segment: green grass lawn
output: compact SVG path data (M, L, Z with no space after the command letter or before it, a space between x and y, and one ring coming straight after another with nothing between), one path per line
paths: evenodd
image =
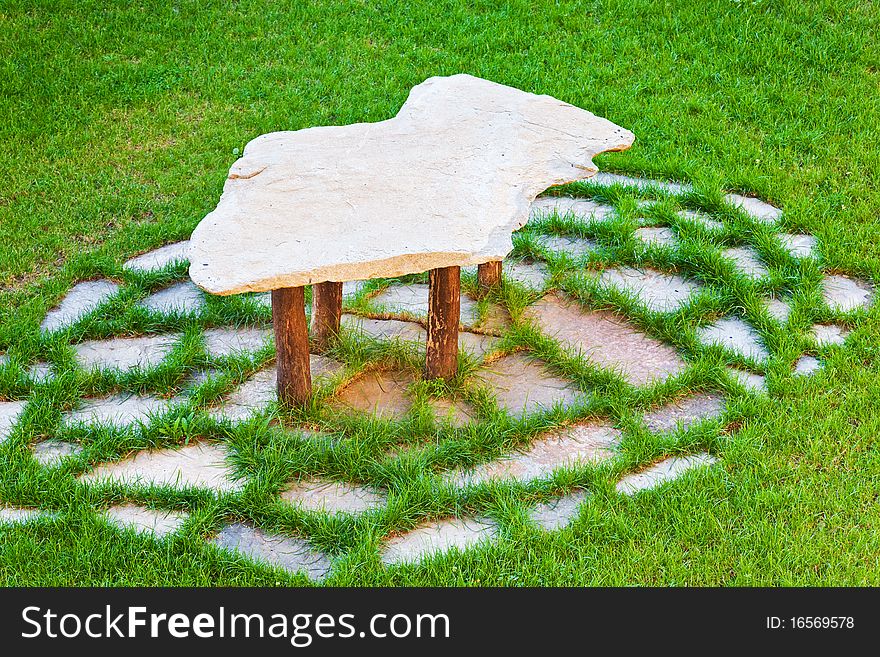
M0 529L0 584L291 585L307 580L221 553L203 541L227 519L247 519L263 527L306 536L338 558L329 585L651 585L880 584L880 305L847 318L830 315L817 300L820 269L880 281L880 11L872 2L748 2L436 3L143 3L139 4L0 2L0 164L0 348L23 362L51 357L65 373L42 389L18 431L0 447L0 502L60 511L58 519ZM59 413L82 395L119 390L171 393L179 389L188 369L205 361L200 338L204 327L222 323L261 324L268 311L240 299L213 300L199 320L157 317L134 308L136 298L186 274L181 268L150 275L125 274L119 265L131 255L186 236L217 201L228 169L250 138L274 130L385 119L395 114L411 87L430 76L464 72L569 101L635 132L632 150L598 159L601 168L695 183L695 193L663 200L654 211L657 221L673 222L678 206L709 210L729 227L719 244L761 244L775 275L764 285L749 284L721 266L705 233L684 231L680 250L638 252L631 242L636 192L572 186L575 194L605 194L620 212L614 223L597 229L555 218L528 228L517 240L518 255L537 255L536 233L584 234L604 247L588 266L620 261L702 274L713 290L698 307L665 318L593 289L564 259L549 258L555 284L588 306L615 307L648 331L676 345L691 363L686 376L641 391L571 359L520 321L504 338L506 348L527 347L595 395L589 408L512 422L459 378L449 390L471 398L485 422L462 433L436 427L419 413L431 387L420 383L415 412L401 424L329 415L321 400L302 412L274 414L285 425L307 422L326 429L327 441L305 444L265 416L232 429L210 423L194 411L272 358L270 353L222 363L224 377L145 432L60 430ZM609 466L577 468L535 485L483 485L460 495L435 485L438 471L490 459L548 428L584 415L605 418L626 431L620 457ZM251 480L242 493L222 496L108 486L91 489L74 482L87 465L145 446L174 445L201 436L224 438L235 450L235 467ZM787 332L756 321L775 354L767 366L770 396L750 395L724 378L725 353L696 346L693 332L704 316L738 311L759 317L758 296L781 288L794 292L794 312ZM500 522L502 538L492 545L413 566L385 569L375 555L382 536L449 514L488 514ZM160 370L121 377L77 373L70 362L69 340L168 329L183 330L185 342ZM392 493L388 509L359 518L328 518L279 505L276 492L291 476L317 474L382 486ZM634 413L685 391L720 387L728 396L729 432L715 423L660 439L639 428ZM60 337L40 337L38 323L75 281L101 275L127 283L111 319L93 318ZM754 193L784 209L783 227L817 235L822 259L801 265L773 252L762 229L720 202L721 189ZM95 509L123 499L192 513L181 535L162 542L113 530L96 518ZM718 456L720 464L661 489L630 498L613 494L619 476L669 454L702 451ZM580 485L593 493L573 527L553 534L538 533L524 522L525 505ZM844 320L855 329L845 347L824 353L825 369L808 379L788 375L813 321ZM418 368L416 353L398 345L344 341L334 353L347 367L340 381L368 363ZM28 455L30 441L55 433L82 442L86 452L58 470L41 470ZM0 371L0 399L22 399L31 389L8 368ZM512 286L496 297L517 317L529 296ZM415 445L403 459L380 458L391 445Z

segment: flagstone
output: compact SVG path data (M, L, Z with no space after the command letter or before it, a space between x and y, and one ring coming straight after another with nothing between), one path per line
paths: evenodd
M76 360L83 369L103 368L125 370L137 367L148 368L158 365L170 354L181 334L172 334L152 335L129 338L115 338L104 340L91 340L73 345Z
M749 278L756 280L765 276L770 272L756 251L749 247L732 247L722 251L722 255L733 262L736 269L741 273Z
M635 177L599 171L589 182L596 185L605 186L619 185L627 187L634 187L640 190L649 190L654 189L666 192L672 194L679 194L693 190L691 184Z
M406 563L415 563L429 556L455 549L462 551L482 543L495 539L498 535L498 527L494 521L485 518L467 519L454 518L444 520L428 522L408 532L389 538L381 555L382 562L387 565Z
M641 491L655 488L665 483L676 479L688 471L698 468L713 465L718 460L706 453L700 454L678 457L671 457L659 462L640 472L630 474L621 479L615 487L618 492L627 495L631 495Z
M477 420L477 414L475 409L469 404L461 400L454 401L444 398L430 398L429 403L434 413L436 421L449 424L454 428L462 428Z
M25 399L15 401L0 401L0 444L9 437L15 425L22 414L27 403Z
M647 245L660 246L671 246L675 244L677 240L675 234L670 227L662 227L648 226L639 228L634 231L635 237Z
M205 348L208 355L213 358L224 357L249 352L257 352L273 342L273 334L270 329L252 328L216 328L205 330L204 334Z
M614 214L615 210L613 206L601 203L590 199L554 196L544 196L534 199L530 209L530 220L549 216L555 214L560 217L572 216L584 220L602 220Z
M41 331L46 334L71 326L116 295L120 289L118 285L111 281L103 279L78 283L69 291L58 306L48 312L41 324Z
M811 330L813 338L817 345L821 347L832 345L842 345L850 334L850 330L845 327L834 324L814 324Z
M584 258L597 248L597 244L594 240L554 235L540 235L535 237L535 241L545 249L565 254L575 259Z
M558 404L564 408L572 406L584 400L584 396L573 382L555 375L544 364L521 353L516 353L499 359L480 369L476 374L478 382L486 385L493 394L499 407L517 417L536 412L549 410Z
M82 447L74 443L67 442L52 438L36 443L32 448L32 452L35 459L39 464L45 467L54 467L58 465L66 459L77 456L83 452Z
M375 319L357 316L349 314L344 314L341 319L341 325L347 329L365 333L369 337L381 340L388 340L397 339L421 343L426 340L427 332L422 326L417 323L408 321Z
M408 386L415 380L410 373L399 371L370 371L361 375L344 388L337 396L334 402L334 407L378 415L394 419L399 419L406 415L412 407L412 402L407 393Z
M781 324L787 323L789 317L792 309L789 303L781 299L780 299L774 297L765 299L763 302L766 310L771 317Z
M409 285L391 285L376 296L372 298L371 303L393 313L405 313L423 319L427 318L428 312L428 284L411 284ZM477 323L479 319L478 306L475 300L462 293L460 300L460 324L468 326Z
M705 420L719 418L723 413L726 407L724 398L717 394L705 393L701 393L671 402L659 408L644 414L643 419L645 426L651 431L656 433L670 431L676 428L683 431Z
M465 352L477 358L482 358L488 353L494 351L495 346L501 339L491 336L461 331L458 335L458 342L460 351Z
M581 505L588 499L589 495L586 491L579 489L568 494L537 505L529 510L528 515L530 521L545 531L554 531L562 529L570 525L580 514Z
M224 527L212 541L217 547L272 566L280 568L292 573L302 573L314 580L321 580L329 574L332 563L327 555L309 544L305 539L268 533L262 529L241 523L232 523Z
M357 514L384 507L387 501L386 496L382 493L371 488L341 482L316 479L297 481L281 493L281 499L304 510L336 514Z
M185 240L163 246L127 260L123 265L126 270L143 273L160 270L173 263L186 263L189 259L189 240Z
M780 234L779 238L785 248L793 257L800 258L813 256L817 246L817 240L814 236L806 234Z
M600 367L617 371L632 385L642 385L676 375L684 369L686 364L679 356L674 348L641 332L624 320L607 311L584 311L577 303L550 295L524 310L523 317L532 320L543 333L559 341L563 348L573 351Z
M782 216L782 211L774 206L758 198L745 196L739 194L731 193L724 196L725 200L735 207L739 208L758 221L769 224L777 221Z
M702 212L689 209L678 211L678 215L684 219L700 225L710 231L720 232L724 230L724 224L720 221L713 219L708 215Z
M201 312L206 304L204 294L190 280L171 285L150 295L137 305L148 310L165 314L195 315Z
M28 378L35 384L43 384L54 380L55 375L52 363L41 361L31 365L28 369Z
M83 425L125 427L138 423L148 423L153 416L159 415L169 410L172 405L171 401L150 395L116 394L109 397L86 399L75 409L62 414L62 423L66 426Z
M130 529L140 534L150 534L158 538L163 538L178 531L190 515L184 512L151 509L133 504L123 504L110 507L101 514L107 521L121 529Z
M504 277L525 287L539 292L545 288L550 278L550 273L546 266L542 263L536 262L528 262L509 259L503 261L502 268Z
M741 319L734 317L725 317L710 325L700 328L697 333L698 338L705 346L716 345L740 355L758 362L762 362L768 358L769 354L761 341L760 337L754 329Z
M598 277L598 281L606 286L610 286L625 290L635 295L648 309L660 312L670 312L678 309L687 304L698 290L702 289L702 285L674 274L669 274L649 268L637 269L629 267L623 267L603 270Z
M765 392L767 388L766 385L766 380L764 376L734 367L727 366L727 370L734 379L743 387L752 392Z
M50 517L54 514L44 512L39 509L33 508L28 508L0 505L0 525L5 524L19 524L28 522L41 517Z
M818 359L812 356L806 355L800 358L795 364L794 370L794 374L800 376L805 376L810 375L821 369L822 365Z
M842 275L828 275L823 282L823 297L826 303L832 310L840 312L848 312L869 306L873 303L874 295L874 287L867 281L852 278Z

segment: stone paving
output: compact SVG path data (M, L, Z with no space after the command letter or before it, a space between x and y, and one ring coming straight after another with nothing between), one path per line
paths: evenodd
M312 377L326 389L320 426L281 427L313 463L317 450L337 450L347 446L346 432L335 424L342 411L354 423L376 415L390 421L391 441L425 458L453 439L459 447L483 435L484 426L505 427L504 413L532 431L516 437L517 449L491 454L473 452L471 468L439 467L431 485L457 497L482 484L514 482L542 492L522 509L536 532L579 531L576 520L587 505L606 504L570 476L608 476L619 494L630 495L668 483L695 469L724 465L706 451L669 456L669 442L693 428L714 432L738 421L736 399L743 395L775 395L787 381L765 375L781 362L767 331L801 332L804 354L784 362L789 381L812 377L846 342L876 298L875 285L861 275L833 270L814 236L784 227L781 211L760 199L727 193L725 202L774 233L791 266L814 271L825 307L813 307L786 270L786 289L777 288L752 236L708 211L682 207L672 227L645 220L635 232L635 257L619 255L633 251L613 205L591 199L547 196L535 200L526 229L539 260L508 257L503 265L504 282L525 288L524 307L507 307L506 295L491 295L487 315L480 321L477 301L463 293L460 348L476 359L459 392L432 389L425 401L437 420L428 437L394 436L413 409L418 371L394 362L377 361L359 372L349 358L362 344L311 357ZM52 349L17 354L15 345L4 345L0 368L17 386L0 391L0 449L30 449L31 465L76 478L83 487L111 484L137 497L144 486L238 497L252 476L249 454L232 466L228 434L242 441L238 423L264 412L276 401L272 333L265 314L220 326L206 320L206 296L184 278L139 300L124 294L127 283L104 279L77 282L33 331L42 344L64 342L67 328L84 329L70 346L73 360ZM375 556L387 566L410 564L455 549L462 551L499 540L505 520L485 515L485 507L402 530L395 519L406 497L407 483L395 469L391 484L365 463L355 478L307 470L279 489L277 500L312 516L390 520ZM385 341L403 339L414 352L424 352L427 285L389 280L365 293L364 281L345 282L343 333ZM305 536L272 531L230 518L216 518L212 543L227 554L321 580L332 572L332 561ZM180 447L120 449L118 458L95 462L89 438L99 427L116 427L127 438L164 436L164 423L151 420L180 407L196 416L227 422L223 427L208 423ZM746 311L733 300L705 312L700 302L722 299L732 282L727 272L705 276L692 261L676 257L694 235L711 243L742 275L761 281L759 309ZM163 541L186 530L189 513L115 501L115 506L94 509L111 525ZM148 332L136 327L110 335L101 327L112 308L142 307L164 316L156 321L188 323L186 333ZM125 261L126 276L151 285L150 274L186 262L189 243L178 241ZM681 376L713 345L721 347L729 383L719 382L723 389L694 392ZM621 428L621 411L643 418L638 440L657 440L659 462L624 468L628 428ZM54 399L55 377L85 376L84 371L125 373L140 370L136 385L123 376L84 390L66 402ZM616 185L645 194L680 196L690 185L602 173L590 182L598 186ZM614 399L613 417L586 416L593 401L608 402L607 392L584 382L604 373L639 388ZM58 516L57 512L0 503L0 523L20 523ZM673 345L653 326L694 316L695 338ZM614 294L595 299L591 281L622 292L636 303L637 321ZM219 383L217 398L204 402L191 389L213 378ZM381 468L410 458L382 445ZM428 512L405 507L406 528ZM45 407L50 406L61 418L46 431ZM635 205L646 213L653 199L639 197ZM324 431L334 435L328 440L301 440ZM790 322L792 299L798 300L797 322ZM546 488L565 480L568 492ZM265 306L269 295L248 295ZM210 307L224 308L224 298L215 298ZM580 225L572 235L559 228Z

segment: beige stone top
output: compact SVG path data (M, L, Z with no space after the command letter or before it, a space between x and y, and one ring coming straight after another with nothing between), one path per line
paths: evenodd
M526 223L533 198L550 186L590 177L597 171L591 160L597 153L627 149L635 139L632 133L586 111L545 95L536 95L467 75L431 78L413 88L397 115L386 121L262 134L248 144L241 158L232 167L217 208L202 220L191 237L191 279L209 293L228 294L292 287L328 281L344 281L396 276L449 266L465 266L503 259L512 249L511 233Z

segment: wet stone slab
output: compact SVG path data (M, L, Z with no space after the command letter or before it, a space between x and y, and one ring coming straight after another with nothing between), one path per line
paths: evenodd
M732 193L724 195L725 200L730 204L740 209L754 219L762 223L773 224L783 215L781 210L762 200L757 198Z
M184 263L189 261L189 241L185 240L160 247L128 260L123 264L124 268L130 271L142 273L156 271L175 263Z
M734 247L722 250L722 255L733 262L735 267L740 273L749 278L757 281L767 275L769 271L757 252L753 249L749 247Z
M672 431L676 428L683 431L705 420L720 418L726 407L724 398L717 394L701 393L672 402L657 409L644 414L643 419L645 426L651 431L656 433Z
M545 196L537 198L533 202L530 211L530 221L550 216L554 214L560 217L573 217L578 219L590 221L603 220L613 215L615 211L613 206L582 198Z
M500 359L481 369L477 372L478 383L485 384L494 395L499 407L516 417L552 409L557 404L566 409L586 399L573 382L555 375L540 361L535 360L522 353L517 353Z
M780 234L779 238L782 243L784 249L793 257L798 258L812 257L816 251L818 242L814 236L806 234Z
M41 324L41 331L46 334L69 327L110 299L118 293L120 287L111 281L106 280L79 282L68 292L59 305L48 313Z
M170 315L195 315L200 313L206 306L204 293L190 281L177 283L152 294L138 304L141 307L153 312Z
M183 512L151 509L133 504L111 506L101 514L104 519L123 530L132 530L140 534L152 535L158 538L163 538L178 531L190 515Z
M816 358L809 355L805 355L798 359L798 360L795 364L793 372L796 376L809 376L821 369L822 363Z
M553 235L540 235L535 237L535 242L546 250L566 255L573 259L582 259L588 256L592 252L596 250L597 246L595 241L587 239Z
M15 401L0 401L0 444L11 435L13 429L24 410L27 403L25 399Z
M542 333L557 340L563 348L576 353L600 367L618 372L632 385L642 385L676 375L684 369L686 364L678 355L674 348L641 332L624 320L607 311L585 312L577 303L551 295L526 309L522 316L534 322Z
M472 469L448 473L443 480L457 487L465 487L489 482L514 481L525 483L549 477L558 469L576 467L586 464L598 463L613 458L621 437L621 431L610 426L601 424L578 424L552 432L536 440L526 449L480 465Z
M841 275L828 275L823 281L823 297L825 302L832 310L840 312L848 312L870 306L874 298L874 287L866 281L856 279Z
M222 528L212 543L219 548L236 553L252 560L283 569L292 573L302 573L314 580L321 580L329 574L331 566L329 557L301 538L271 534L259 528L241 523L232 523Z
M66 426L84 425L99 426L111 426L119 428L123 428L139 423L148 424L153 417L166 413L170 408L172 403L167 400L150 395L138 395L118 394L103 398L84 399L79 407L62 415L62 423Z
M697 333L699 341L708 346L715 345L757 362L762 362L770 356L756 331L743 320L733 317L723 318L708 326L700 328Z
M273 334L270 329L252 328L215 328L205 330L204 334L205 348L208 355L213 358L225 357L245 353L255 353L273 342Z
M240 490L244 484L243 480L235 480L233 470L227 462L227 453L225 447L212 443L195 443L178 449L172 448L139 451L132 456L119 461L102 464L78 478L80 482L87 484L119 483L124 485L165 486L179 489L190 488L200 488L220 492L232 492Z
M281 498L285 501L304 510L333 514L359 514L383 507L386 503L386 498L384 494L371 488L340 482L312 479L295 483L281 493Z
M651 310L661 312L672 312L686 305L697 291L701 289L702 285L673 274L669 274L649 268L639 269L624 267L603 270L597 278L602 285L618 288L636 296L641 303Z
M157 366L170 354L180 337L180 334L165 334L130 338L116 338L105 340L92 340L73 345L76 360L80 367L87 370L96 368L105 369L128 370L136 367L148 368Z
M648 246L659 246L661 247L674 246L677 240L675 234L671 228L665 227L660 227L649 226L636 229L634 233L636 239Z
M833 345L842 345L850 334L850 330L845 327L834 324L816 324L812 326L811 332L814 340L818 347L823 347Z
M740 369L728 366L727 371L736 382L750 392L762 393L767 391L766 380L764 376Z
M51 468L55 467L61 464L65 460L77 456L83 452L82 448L76 444L51 438L35 444L32 449L32 453L35 459L41 466Z
M497 525L491 520L486 518L466 519L454 518L438 521L428 522L408 532L389 539L381 556L382 562L387 565L406 563L416 563L429 556L455 549L462 551L479 544L495 539L498 534Z
M709 466L718 461L706 452L700 454L678 457L672 457L655 464L640 472L628 475L621 479L615 487L618 492L627 495L631 495L641 491L655 488L665 483L676 479L688 471L698 468Z
M567 495L534 506L528 513L529 520L543 531L556 531L567 527L579 516L581 505L588 499L589 495L586 491L579 489Z

